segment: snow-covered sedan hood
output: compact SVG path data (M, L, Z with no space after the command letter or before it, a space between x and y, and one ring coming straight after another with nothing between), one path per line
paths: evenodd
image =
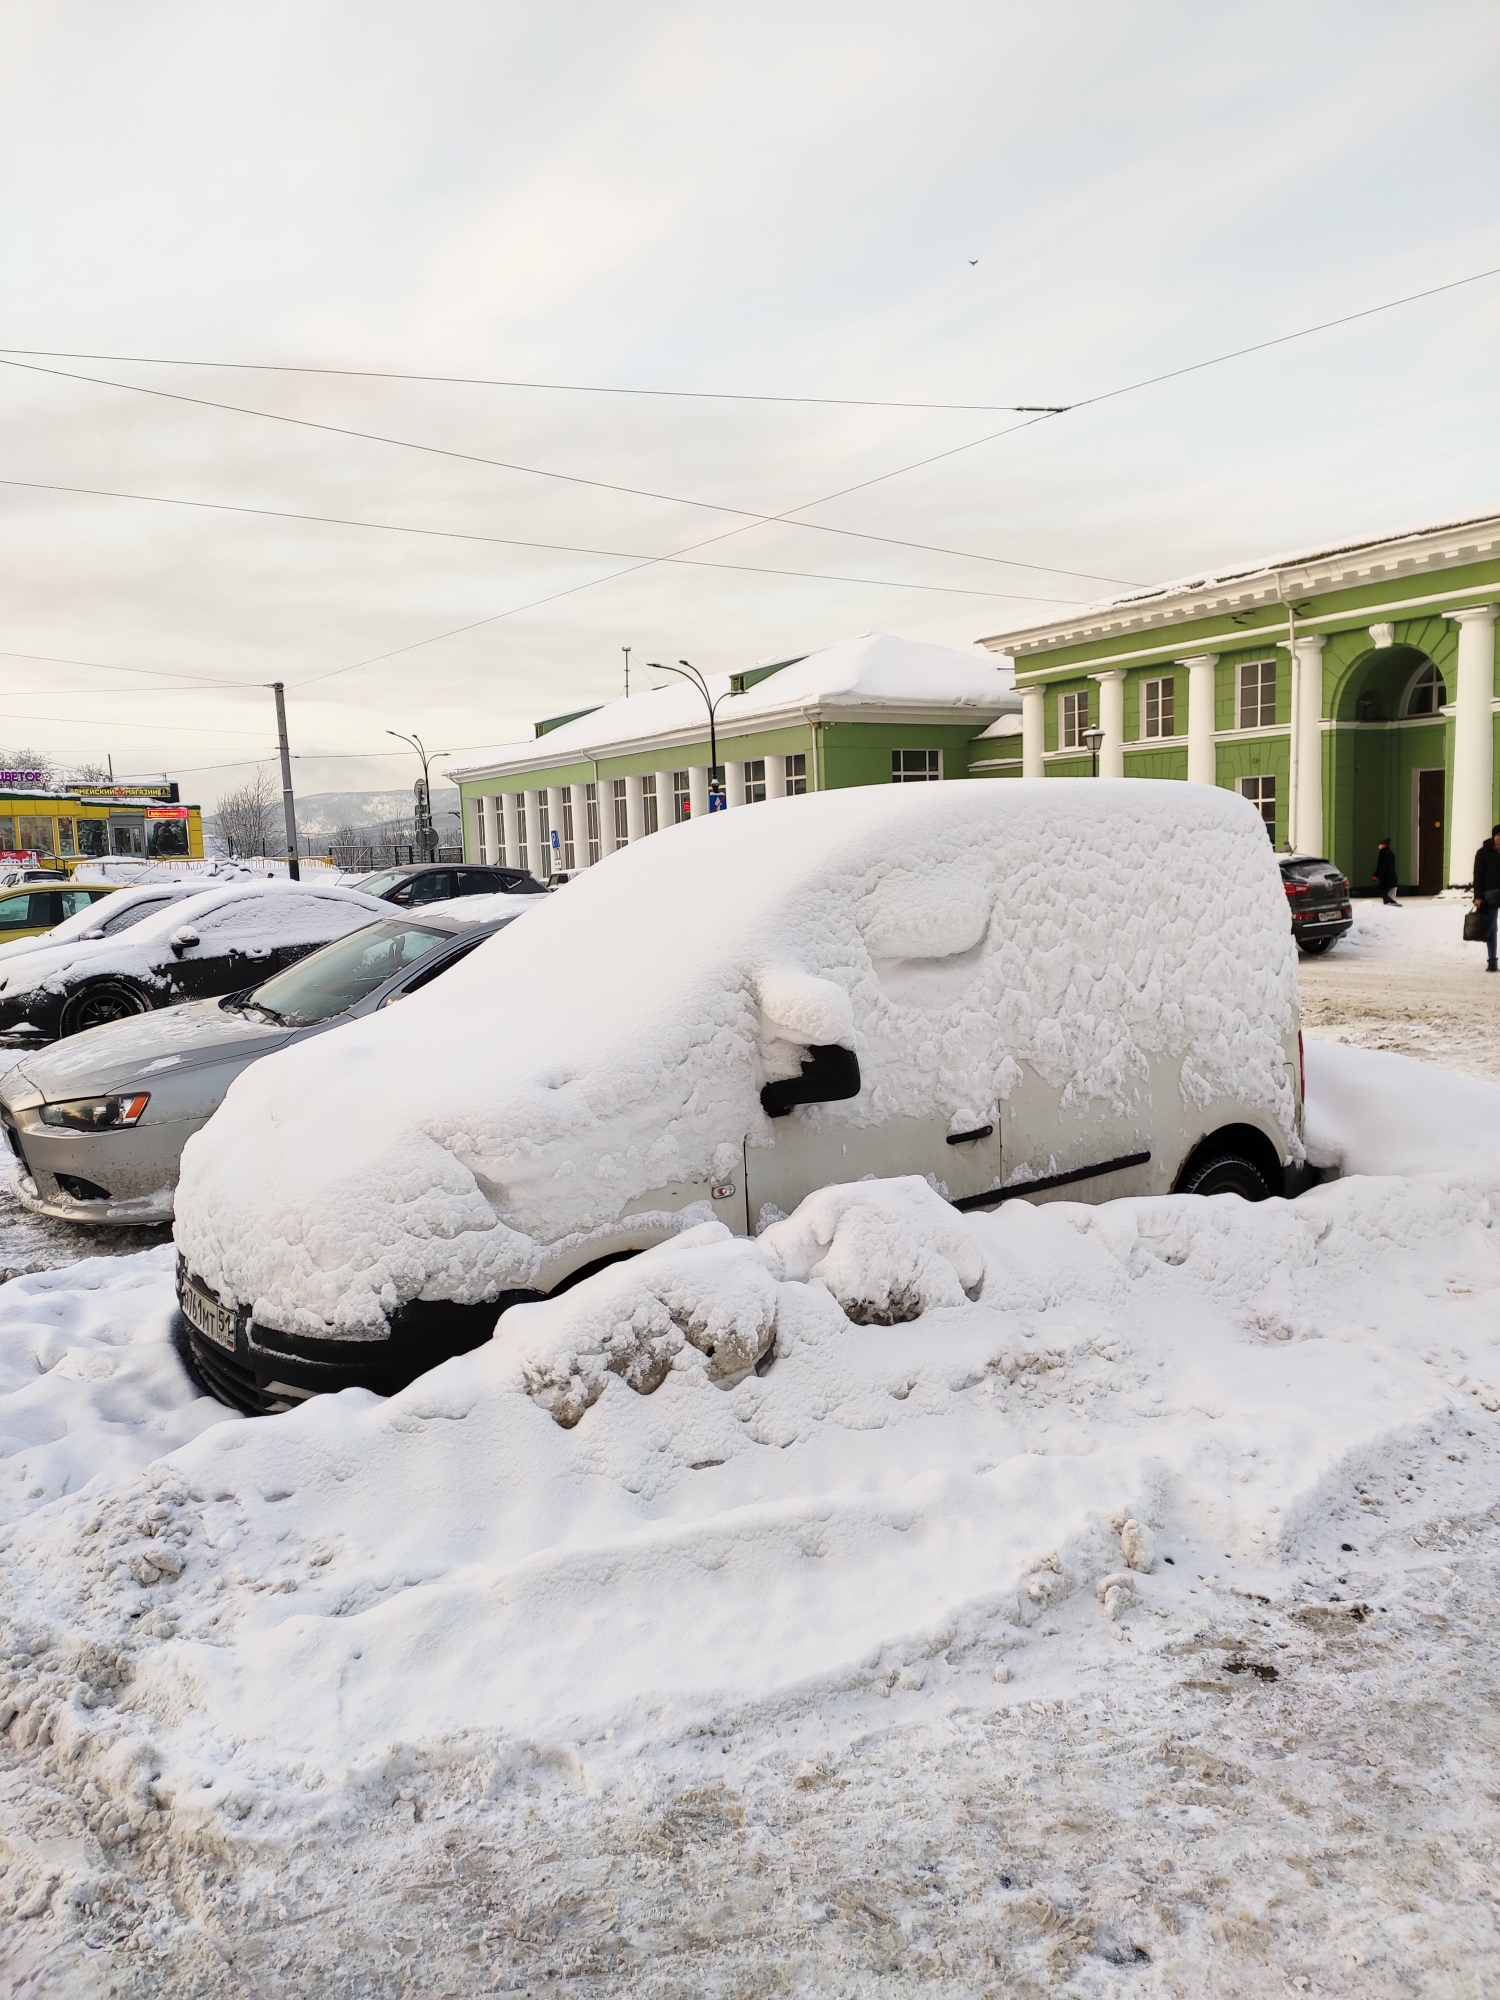
M252 1065L184 1151L175 1233L188 1265L215 1289L287 1331L365 1338L415 1298L474 1304L535 1282L546 1246L604 1230L654 1189L732 1177L744 1146L773 1138L758 1092L769 1078L796 1076L808 1044L856 1046L864 1084L844 1118L869 1124L1005 1099L1026 1064L1072 1099L1126 1115L1155 1056L1166 1052L1199 1102L1224 1095L1294 1130L1297 972L1280 875L1255 809L1219 789L1153 781L1015 780L863 789L775 801L666 829L611 856L403 1005Z
M227 1054L245 1054L254 1045L272 1048L287 1040L293 1030L223 1007L215 1000L189 1003L110 1023L25 1055L20 1066L27 1080L51 1101L116 1091L137 1083L149 1089L152 1076L192 1069L220 1060Z

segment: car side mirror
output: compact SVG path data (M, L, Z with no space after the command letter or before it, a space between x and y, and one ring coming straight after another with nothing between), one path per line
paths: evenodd
M87 931L81 934L81 941L96 941L102 939L105 935L104 929L96 928Z
M201 942L198 933L190 927L184 926L173 933L169 941L171 949L179 958L187 950L196 946Z
M862 1088L858 1058L854 1051L839 1045L811 1045L810 1059L801 1063L801 1077L770 1082L760 1092L762 1107L770 1118L786 1116L796 1105L845 1100L857 1096Z

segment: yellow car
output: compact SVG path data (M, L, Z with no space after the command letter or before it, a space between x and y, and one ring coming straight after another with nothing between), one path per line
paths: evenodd
M48 886L35 881L0 893L0 945L46 932L65 919L82 913L94 903L118 892L114 886Z

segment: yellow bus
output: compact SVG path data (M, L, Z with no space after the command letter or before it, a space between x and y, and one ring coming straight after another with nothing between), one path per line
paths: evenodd
M153 785L75 785L62 789L28 788L23 779L37 774L0 772L0 868L20 866L44 868L68 875L81 863L116 858L169 861L204 858L201 807L180 803L176 783Z

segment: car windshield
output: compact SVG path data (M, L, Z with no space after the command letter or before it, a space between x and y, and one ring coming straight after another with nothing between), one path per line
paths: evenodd
M450 935L446 931L402 918L375 923L315 952L253 990L242 1003L288 1025L304 1026L326 1021L347 1010Z
M376 873L361 879L349 885L364 893L378 898L403 879L407 871L398 869Z

